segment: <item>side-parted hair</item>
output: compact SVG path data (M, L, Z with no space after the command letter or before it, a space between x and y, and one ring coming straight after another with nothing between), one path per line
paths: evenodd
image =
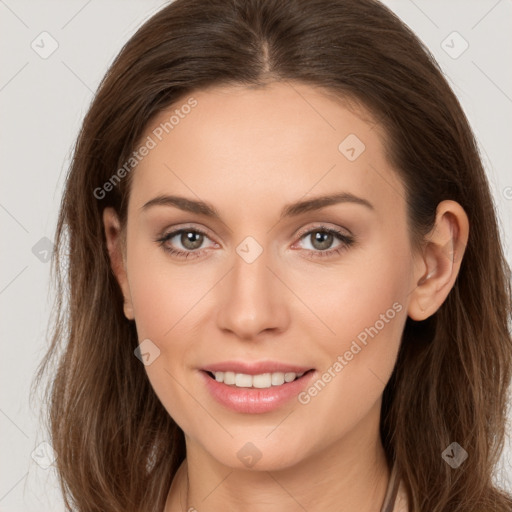
M404 183L412 246L419 247L434 223L437 204L446 198L459 202L469 216L470 232L460 271L451 292L435 314L423 321L406 320L396 366L384 392L381 416L381 436L389 463L396 462L414 512L512 511L512 498L494 484L492 476L505 442L508 394L512 369L510 269L504 257L495 208L473 134L461 106L431 54L406 25L387 8L375 0L176 0L152 16L124 46L102 81L81 128L67 178L56 231L52 276L56 285L56 299L51 326L51 343L32 384L35 391L46 373L51 377L44 392L45 420L57 458L55 463L67 509L83 512L161 512L174 474L186 455L184 435L158 399L134 350L138 345L135 323L123 315L123 296L110 266L101 213L107 205L115 208L125 226L131 179L137 167L112 186L104 186L129 160L151 119L158 113L191 97L194 91L225 84L260 88L273 81L304 83L365 106L384 130L387 158ZM440 455L454 441L466 450L469 458L455 470Z

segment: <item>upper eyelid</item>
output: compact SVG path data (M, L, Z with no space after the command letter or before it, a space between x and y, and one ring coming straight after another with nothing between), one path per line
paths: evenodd
M314 226L302 229L297 232L295 236L302 238L305 235L315 231L333 231L341 235L348 237L352 237L354 236L351 231L347 228L338 226L334 227L333 225L329 226L330 223L321 223L321 225ZM346 233L343 232L346 231Z
M346 231L348 236L352 236L351 232L347 227L333 226L334 225L329 226L330 222L320 222L319 225L299 229L294 236L301 236L308 233L313 230L332 229L336 231ZM208 235L210 230L206 228L193 226L189 225L184 225L186 226L181 226L163 229L161 232L163 237L171 234L183 231L187 231L198 232Z

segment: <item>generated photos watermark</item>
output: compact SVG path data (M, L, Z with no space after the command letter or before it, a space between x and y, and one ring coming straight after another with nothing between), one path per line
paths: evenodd
M306 390L298 394L298 401L303 405L310 403L311 399L320 393L332 379L336 377L363 348L367 346L370 337L372 340L389 322L395 318L396 314L403 310L403 306L398 302L394 302L392 306L384 313L380 314L379 318L372 326L364 328L351 343L349 350L345 351L342 355L338 355L335 362Z
M195 98L190 97L185 104L181 105L181 107L174 110L167 121L160 123L157 127L152 130L151 134L147 136L144 142L137 148L120 168L100 187L95 188L93 192L96 199L101 200L121 182L149 153L153 149L162 141L164 137L172 131L191 111L198 103Z

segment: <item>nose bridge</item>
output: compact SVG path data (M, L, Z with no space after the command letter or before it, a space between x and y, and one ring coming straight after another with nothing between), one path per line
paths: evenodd
M271 252L257 241L254 237L248 236L236 247L233 257L233 267L222 287L222 294L218 319L220 328L229 329L241 337L250 338L267 329L282 328L284 320L284 304L281 300L282 292L278 290L280 284L268 267L272 268L272 257Z
M263 292L268 292L270 287L269 278L271 274L267 268L271 263L270 254L268 248L264 248L254 237L248 237L236 247L233 265L232 279L231 286L235 287L237 292L240 292L242 296L247 295L255 297L256 293Z

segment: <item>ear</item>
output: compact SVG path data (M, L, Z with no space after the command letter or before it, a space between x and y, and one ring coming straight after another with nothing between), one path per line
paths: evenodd
M134 319L133 307L131 297L127 276L126 267L125 240L117 213L112 207L106 207L103 212L103 221L106 239L112 270L121 289L124 297L124 303L123 307L125 316L130 320Z
M432 230L426 237L423 250L416 256L414 278L415 287L411 294L408 310L408 315L414 320L423 320L435 313L445 300L453 286L457 277L469 235L469 223L466 213L460 204L451 200L446 200L439 203L436 212L435 224Z

